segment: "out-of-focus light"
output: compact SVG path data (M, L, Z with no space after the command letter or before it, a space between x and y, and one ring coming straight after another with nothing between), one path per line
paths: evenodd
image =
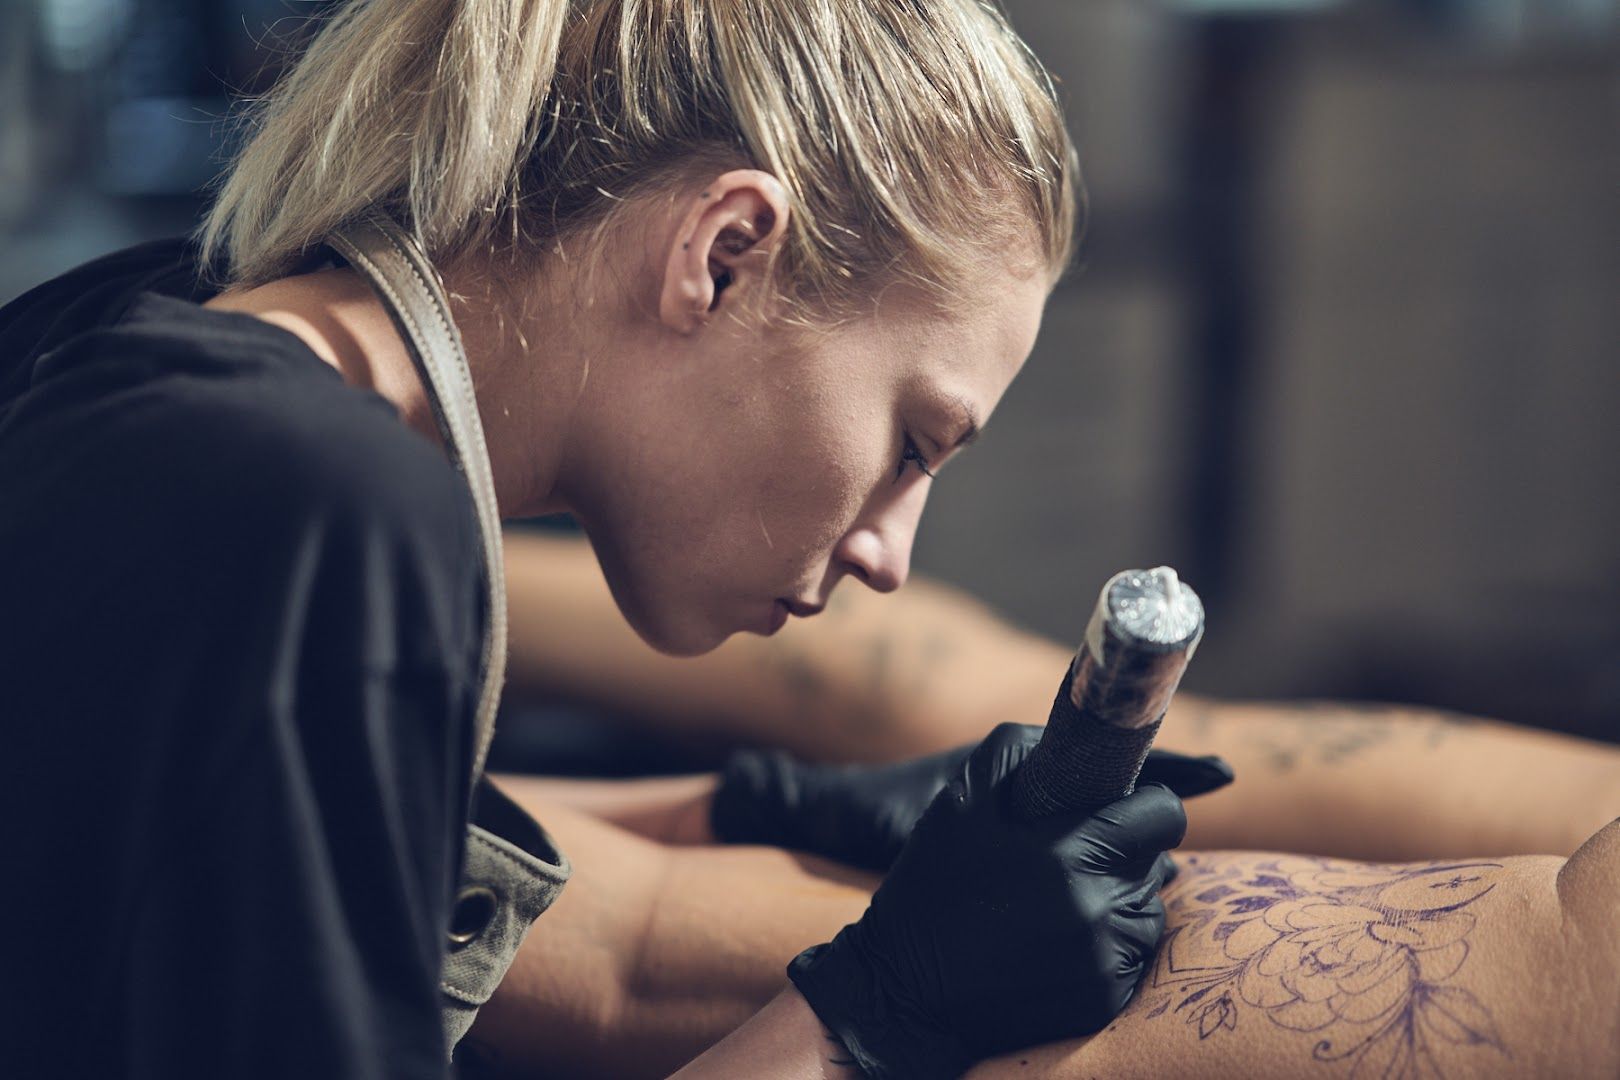
M1575 40L1602 36L1620 25L1620 0L1406 0L1410 5L1455 34L1494 44L1511 45L1536 40Z
M123 38L133 13L134 0L40 0L40 27L43 47L48 61L59 69L71 72L86 71L104 62Z
M1466 35L1502 40L1551 36L1575 37L1603 32L1620 24L1620 0L1397 0L1397 6L1404 6L1444 26ZM1172 9L1193 15L1311 12L1348 5L1352 0L1165 0Z

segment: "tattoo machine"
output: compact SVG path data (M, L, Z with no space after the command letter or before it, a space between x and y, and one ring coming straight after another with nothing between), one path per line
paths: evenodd
M1149 570L1129 570L1116 574L1104 585L1080 647L1061 684L1042 737L1014 775L1010 794L1015 811L1029 820L1061 811L1096 808L1131 793L1154 737L1204 630L1204 607L1195 592L1168 566Z

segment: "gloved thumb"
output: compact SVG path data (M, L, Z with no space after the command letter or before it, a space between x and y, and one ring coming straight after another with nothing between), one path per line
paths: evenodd
M1044 729L1040 726L1005 722L1000 724L973 750L957 780L952 781L952 785L964 785L963 794L970 794L997 786L1016 770L1039 742Z
M1099 873L1112 873L1146 859L1150 866L1158 854L1178 846L1185 835L1188 820L1180 799L1165 786L1152 783L1138 787L1132 794L1097 808L1077 821L1065 822L1061 814L1049 819L1053 824L1063 823L1066 827L1062 845L1072 864Z
M1230 784L1234 778L1234 770L1224 759L1214 755L1195 757L1166 750L1152 749L1148 754L1138 780L1138 784L1153 783L1162 784L1184 799L1208 793Z

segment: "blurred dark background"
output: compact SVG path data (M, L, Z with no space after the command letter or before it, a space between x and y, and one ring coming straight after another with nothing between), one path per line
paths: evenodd
M1054 296L1038 349L980 445L953 465L934 497L916 559L920 569L973 590L1017 620L1065 640L1077 637L1101 581L1121 567L1171 562L1204 594L1211 626L1187 685L1230 697L1318 696L1427 703L1620 741L1620 13L1616 0L1008 0L1011 17L1061 80L1088 177L1091 217L1080 265ZM7 0L0 8L0 302L95 254L192 227L229 138L228 92L261 90L275 71L276 42L323 4L278 0Z

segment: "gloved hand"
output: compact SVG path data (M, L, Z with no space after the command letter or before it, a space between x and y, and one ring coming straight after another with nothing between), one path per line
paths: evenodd
M881 872L891 865L919 817L950 777L958 773L974 747L969 746L892 765L824 765L804 762L782 752L740 751L731 755L723 767L709 818L716 838L726 842L767 844L822 855L850 865ZM1232 782L1232 768L1217 756L1195 757L1152 749L1137 783L1164 784L1183 799L1210 792Z
M1040 728L1004 723L976 749L926 810L862 917L826 944L811 947L790 963L788 974L808 1003L871 1078L956 1077L973 1062L998 1052L1098 1031L1126 1005L1153 956L1165 919L1157 892L1171 867L1164 850L1180 843L1187 822L1180 800L1167 788L1153 783L1090 814L1061 814L1031 822L1018 819L1007 805L1005 781L1038 741Z

